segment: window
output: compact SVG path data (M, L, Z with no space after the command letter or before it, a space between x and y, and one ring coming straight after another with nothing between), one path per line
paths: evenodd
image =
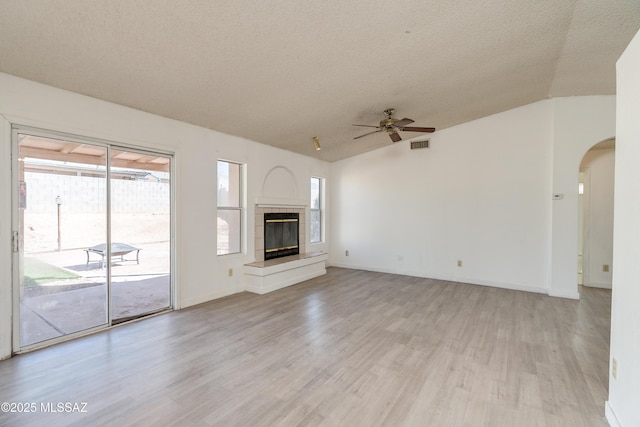
M217 182L218 188L217 201L217 255L223 255L241 252L241 244L242 204L242 182L241 180L242 168L241 164L226 161L217 161Z
M323 229L322 225L323 221L322 209L323 205L323 178L312 177L310 182L311 186L311 205L310 211L311 215L310 228L310 243L318 243L322 242Z

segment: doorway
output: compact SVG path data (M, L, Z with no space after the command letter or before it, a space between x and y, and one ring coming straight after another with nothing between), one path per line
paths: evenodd
M612 283L614 185L615 157L615 139L610 139L601 142L592 147L584 156L581 162L579 174L580 179L579 190L579 283L585 286L611 289Z
M171 154L120 147L114 143L26 128L15 128L13 132L14 198L14 310L15 316L14 351L21 351L59 341L91 331L172 308Z

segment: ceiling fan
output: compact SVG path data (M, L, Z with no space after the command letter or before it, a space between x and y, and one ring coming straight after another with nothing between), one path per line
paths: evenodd
M353 126L377 128L377 130L355 137L354 139L358 139L371 134L384 131L388 133L392 141L396 142L403 140L398 133L398 131L418 132L431 133L435 131L435 128L431 127L409 127L408 125L414 122L414 120L408 118L396 119L392 117L395 111L395 108L389 108L384 111L388 118L380 121L378 126L354 124Z

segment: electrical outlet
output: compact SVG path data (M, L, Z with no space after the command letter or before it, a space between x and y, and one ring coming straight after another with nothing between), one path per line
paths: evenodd
M349 250L345 250L345 256L349 256Z
M229 268L228 271L228 276L231 277L233 276L233 268Z
M608 264L604 264L603 267L603 272L609 272L610 269Z
M617 379L617 368L618 368L617 364L617 360L616 358L612 358L611 368L612 372L612 375L614 379Z
M457 262L457 266L460 267L462 267L462 260L458 260Z

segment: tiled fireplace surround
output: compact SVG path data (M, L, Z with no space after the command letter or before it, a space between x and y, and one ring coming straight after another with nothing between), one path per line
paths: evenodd
M328 258L328 254L320 252L316 253L306 253L306 242L307 227L306 222L306 208L303 204L293 205L264 205L256 204L255 215L255 262L244 265L246 287L247 291L259 294L264 294L326 274L326 262ZM264 213L299 213L299 255L293 255L264 261Z
M300 254L304 254L306 251L305 241L306 243L306 211L304 207L292 206L271 207L257 205L255 211L255 261L260 262L264 261L264 213L281 213L285 212L290 213L299 213L299 250Z

